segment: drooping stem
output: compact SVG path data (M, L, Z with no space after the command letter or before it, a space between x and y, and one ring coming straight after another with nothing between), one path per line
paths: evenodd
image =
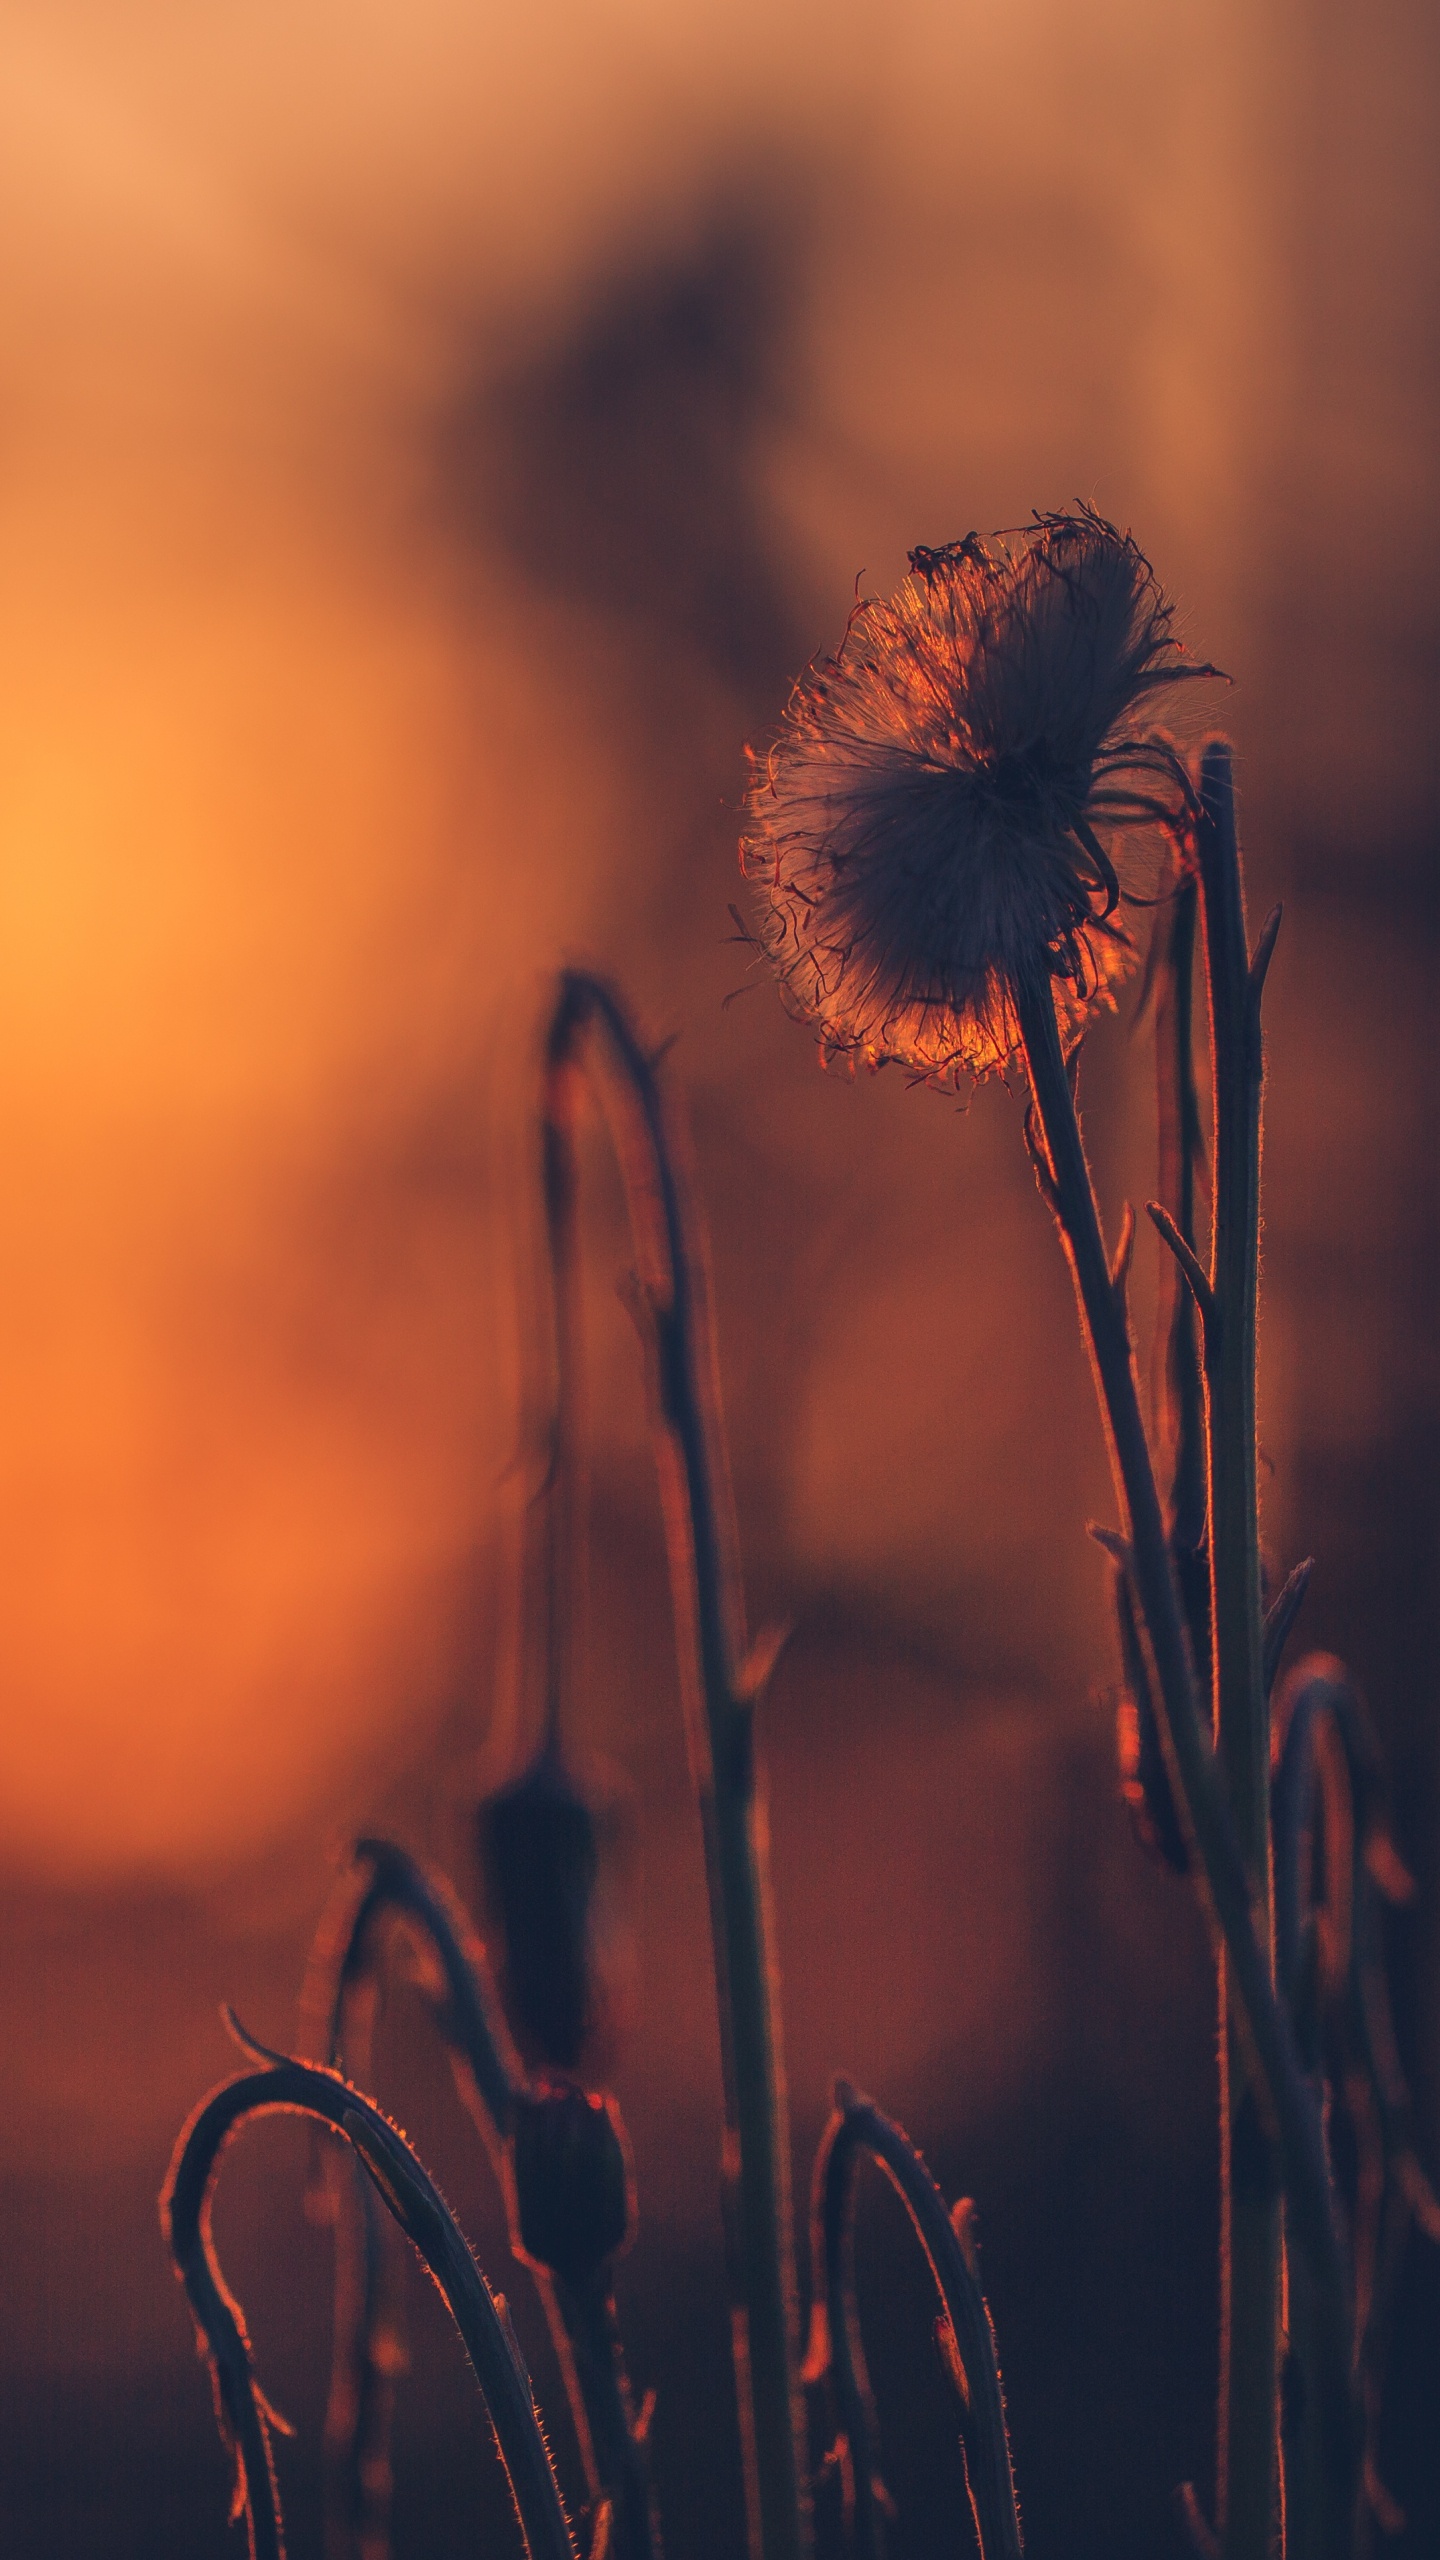
M976 2267L968 2204L951 2216L932 2175L904 2132L843 2080L835 2086L835 2108L817 2153L812 2186L812 2337L807 2379L833 2373L845 2444L856 2560L880 2560L875 2422L854 2294L853 2259L854 2190L860 2162L867 2155L877 2162L900 2195L929 2263L945 2314L941 2335L962 2407L961 2431L972 2514L981 2560L1021 2560L1021 2534L993 2330Z
M798 2380L798 2330L786 2104L773 1959L764 1809L758 1792L737 1539L721 1424L705 1261L694 1204L683 1182L678 1138L656 1075L619 998L604 982L577 971L564 973L547 1043L547 1118L559 1131L568 1128L570 1072L587 1030L598 1024L618 1068L623 1102L618 1141L640 1267L637 1289L653 1358L656 1439L689 1751L705 1839L726 2106L725 2221L750 2550L757 2560L804 2560L811 2548L804 2415Z
M1203 757L1197 846L1203 900L1214 1079L1214 1164L1209 1311L1204 1332L1208 1414L1211 1637L1214 1716L1218 1754L1251 1893L1260 1952L1273 1979L1273 1932L1270 1860L1270 1729L1262 1654L1263 1601L1258 1510L1256 1383L1263 1059L1259 1006L1264 964L1252 975L1228 748L1217 741ZM1267 2560L1275 2528L1278 2494L1278 2396L1282 2273L1280 2179L1256 2088L1237 2039L1232 1964L1221 1964L1222 2320L1217 2516L1224 2560Z
M1383 1762L1366 1708L1343 1663L1314 1654L1298 1663L1277 1697L1273 1806L1277 1972L1302 2023L1302 2050L1317 2082L1328 2081L1333 2108L1348 2118L1353 2151L1351 2224L1354 2260L1357 2375L1365 2418L1364 2503L1386 2534L1404 2530L1383 2480L1379 2426L1389 2324L1405 2238L1413 2220L1433 2241L1440 2237L1440 2207L1417 2156L1412 2105L1395 2039L1382 1950L1381 1900L1406 1900L1414 1889L1390 1839ZM1292 2560L1351 2560L1356 2478L1340 2464L1308 2393L1292 2399L1286 2489ZM1291 2275L1290 2342L1304 2376L1315 2366L1314 2315Z
M253 2560L284 2560L284 2537L269 2441L270 2416L255 2382L243 2315L226 2286L216 2257L211 2226L212 2193L222 2154L241 2125L268 2112L300 2113L330 2126L352 2145L384 2201L425 2262L453 2317L484 2398L507 2473L529 2560L575 2560L575 2550L525 2370L502 2297L493 2297L448 2209L407 2143L385 2116L337 2074L274 2056L270 2066L227 2083L202 2103L181 2133L161 2201L162 2222L213 2370L219 2423L236 2452Z
M1289 2025L1275 1998L1267 1950L1193 1671L1165 1525L1141 1415L1125 1297L1112 1278L1060 1040L1050 979L1039 971L1013 990L1045 1156L1044 1183L1070 1260L1108 1436L1116 1488L1128 1518L1129 1564L1148 1639L1171 1786L1191 1844L1193 1871L1218 1943L1229 1964L1236 2018L1254 2065L1267 2129L1278 2140L1293 2234L1311 2269L1323 2325L1325 2421L1343 2442L1354 2442L1354 2411L1350 2385L1347 2283L1336 2229L1321 2125L1298 2062Z
M334 2266L331 2374L325 2419L324 2544L326 2560L390 2560L393 2486L392 2441L397 2375L404 2365L404 2335L396 2278L402 2245L369 2179L351 2162L330 2156L332 2145L317 2145L326 2155L317 2167L331 2231Z
M484 1953L454 1892L394 1842L366 1837L356 1843L354 1867L316 1939L301 2007L324 2049L327 2066L338 2069L353 2058L347 2043L356 1999L375 1979L380 1938L386 1921L400 1919L418 1935L437 1973L432 2007L463 2081L467 2106L490 2144L504 2144L514 2099L523 2077L487 1986Z
M609 2019L596 1941L595 1900L600 1875L601 1831L596 1808L570 1760L586 1612L584 1373L577 1245L577 1169L567 1124L547 1112L540 1130L552 1345L545 1383L544 1468L523 1514L516 1703L526 1743L524 1765L476 1808L476 1843L501 1952L501 1983L509 2021L532 2067L568 2078L594 2076Z
M385 1976L382 1955L391 1926L398 1919L419 1936L444 1988L436 2002L462 2095L497 2163L509 2121L516 2066L488 2011L479 1946L455 1898L393 1843L362 1839L352 1867L322 1920L308 1966L301 2007L309 2041L326 2065L364 2084L370 2080L372 2027ZM397 2242L372 2183L356 2160L334 2156L328 2145L322 2171L336 2248L331 2390L327 2413L326 2544L329 2560L383 2560L389 2549L390 2445L398 2340L393 2259Z
M346 2149L317 2139L313 2189L331 2229L334 2279L330 2386L325 2421L324 2534L325 2560L390 2560L395 2379L405 2354L402 2297L397 2279L403 2243L368 2174ZM375 1935L373 1890L361 1889L359 1908L354 1909L354 1879L347 1879L346 1917L354 1910L355 1928L342 1947L328 1911L308 1971L301 2010L320 2058L361 2086L372 2086L372 2054L381 1987L371 1962L357 1960ZM320 1950L335 1956L333 1985ZM317 1973L327 1974L325 1996L317 1997Z
M357 1844L354 1879L320 1931L304 2002L331 2068L361 2068L354 2032L378 1980L385 1929L397 1920L417 1937L434 1975L428 2003L449 2050L459 2095L484 2141L514 2214L506 2150L528 2089L489 1988L483 1951L453 1893L394 1843L366 1838ZM565 2385L588 2491L610 2498L616 2560L654 2560L659 2551L645 2446L635 2426L608 2265L604 2261L567 2285L532 2267ZM389 2460L384 2344L372 2332L384 2300L342 2263L337 2284L333 2446L335 2504L369 2531L367 2550L384 2549L385 2517L369 2481ZM375 2202L368 2181L361 2196L356 2236L366 2252L376 2247Z
M542 1174L552 1306L554 1371L548 1466L540 1498L542 1546L541 1600L544 1622L541 1756L559 1761L564 1721L575 1692L579 1634L583 1625L586 1545L582 1530L585 1500L581 1400L583 1378L577 1237L577 1173L566 1101L551 1077L542 1127Z

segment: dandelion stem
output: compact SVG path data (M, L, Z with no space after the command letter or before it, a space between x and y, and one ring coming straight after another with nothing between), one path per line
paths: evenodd
M806 2375L812 2382L832 2370L846 2444L857 2560L879 2560L878 2508L883 2497L876 2469L875 2420L854 2297L853 2262L854 2191L859 2164L866 2154L880 2166L900 2196L929 2263L945 2311L942 2338L961 2399L965 2470L981 2560L1021 2560L1021 2535L994 2336L968 2233L971 2209L963 2204L952 2217L930 2172L902 2130L843 2080L836 2085L835 2108L816 2157L812 2188L812 2348Z
M1203 756L1197 845L1203 903L1214 1078L1214 1200L1209 1277L1214 1313L1203 1334L1209 1415L1209 1536L1214 1717L1219 1760L1251 1889L1254 1923L1266 1969L1273 1979L1269 1715L1263 1665L1263 1605L1258 1512L1256 1380L1263 1061L1258 983L1252 983L1229 751L1222 740ZM1236 2040L1233 1966L1228 1956L1221 1962L1222 2288L1220 2408L1217 2508L1223 2560L1267 2560L1274 2532L1278 2494L1278 2391L1282 2269L1280 2179L1252 2073Z
M737 1539L720 1416L704 1254L694 1205L682 1180L678 1139L657 1078L618 997L603 981L573 970L563 974L547 1045L547 1118L562 1131L568 1122L567 1072L590 1025L599 1024L619 1069L626 1108L618 1139L640 1269L638 1291L654 1364L656 1439L690 1757L705 1837L726 2108L723 2168L732 2317L750 2549L754 2560L807 2560L810 2538L804 2410L799 2388L788 2126L773 1964L764 1810L758 1793Z
M1015 1001L1050 1178L1050 1195L1072 1268L1108 1435L1116 1486L1128 1515L1132 1573L1153 1660L1163 1744L1175 1799L1193 1846L1192 1867L1220 1948L1228 1959L1236 2020L1253 2061L1266 2129L1278 2140L1294 2239L1307 2260L1321 2310L1325 2420L1341 2446L1354 2442L1354 2410L1350 2384L1348 2288L1335 2225L1328 2169L1318 2112L1303 2077L1288 2020L1276 2001L1266 1946L1209 1731L1200 1707L1171 1555L1141 1415L1128 1323L1113 1288L1058 1029L1050 979L1039 974L1016 983Z
M1173 1462L1170 1489L1170 1530L1176 1568L1197 1662L1209 1660L1209 1587L1204 1555L1207 1501L1204 1390L1199 1327L1207 1291L1194 1285L1203 1275L1185 1259L1194 1256L1196 1176L1202 1145L1194 1055L1193 987L1198 887L1188 870L1179 881L1167 923L1156 1019L1156 1035L1161 1206L1171 1221L1175 1235L1166 1235L1177 1265L1162 1277L1162 1308L1168 1301L1170 1321L1161 1328Z

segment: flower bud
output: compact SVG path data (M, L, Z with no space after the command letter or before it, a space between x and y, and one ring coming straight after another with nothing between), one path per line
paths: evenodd
M614 2103L565 2081L518 2096L514 2106L511 2155L518 2242L527 2259L573 2282L581 2281L621 2250L630 2228L629 2168Z
M557 1755L545 1753L515 1783L480 1807L476 1822L486 1892L501 1942L502 1990L511 2029L524 2056L535 2066L567 2075L577 2070L602 2006L594 1971L593 1906L599 1866L598 1826L593 1811Z

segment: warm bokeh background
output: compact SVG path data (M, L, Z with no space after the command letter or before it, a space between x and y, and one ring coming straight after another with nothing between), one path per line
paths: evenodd
M1436 39L1414 0L1378 14L1253 0L607 0L548 9L11 0L0 37L0 1855L4 2547L18 2560L225 2549L223 2468L153 2197L176 2125L229 2062L216 2004L292 2035L293 1994L337 1846L359 1819L455 1865L486 1739L497 1772L526 1066L545 970L585 954L614 970L661 1029L690 1095L712 1223L730 1426L755 1610L800 1628L767 1715L799 2150L842 2063L907 2121L951 2190L978 2194L1036 2560L1153 2560L1209 2440L1211 2150L1205 1969L1184 1895L1140 1864L1113 1800L1103 1582L1080 1522L1109 1499L1063 1272L1002 1092L962 1113L897 1081L831 1082L728 938L742 742L908 548L1086 496L1133 526L1232 672L1257 912L1284 890L1273 986L1263 1381L1278 1559L1320 1556L1308 1634L1358 1664L1394 1758L1402 1838L1421 1885L1394 1938L1402 2029L1436 2165ZM624 2087L645 2221L626 2267L675 2560L737 2549L713 2201L716 2060L636 1357L609 1281L625 1254L612 1187L593 1201L598 1525L591 1736L630 1789L624 1877L639 2013ZM271 2389L303 2427L287 2476L297 2555L315 2551L325 2248L300 2218L298 2154L258 2137L221 2209ZM423 2300L401 2442L401 2554L471 2549L492 2484L456 2357ZM497 2216L425 2035L397 2018L384 2089L498 2265ZM915 2466L954 2436L905 2290L877 2362L900 2375L895 2463L906 2550L951 2548ZM1435 2542L1436 2272L1416 2262L1404 2303L1396 2480ZM1119 1025L1088 1069L1091 1135L1108 1195L1148 1189L1148 1091Z

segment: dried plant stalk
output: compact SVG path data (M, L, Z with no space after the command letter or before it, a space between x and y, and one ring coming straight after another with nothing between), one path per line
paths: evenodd
M1052 1009L1043 990L1021 989L1019 998L1053 1207L1070 1256L1111 1441L1117 1485L1129 1515L1127 1562L1143 1613L1170 1783L1190 1841L1191 1867L1230 1970L1236 2016L1256 2078L1264 2124L1279 2148L1293 2240L1306 2257L1320 2310L1325 2408L1339 2463L1353 2468L1355 2428L1349 2361L1349 2287L1338 2235L1319 2115L1299 2064L1289 2020L1274 1993L1268 1959L1208 1726L1199 1706L1170 1550L1141 1419L1126 1309L1112 1279ZM1269 2560L1269 2522L1247 2560Z
M1412 2227L1440 2241L1440 2207L1418 2158L1411 2101L1396 2045L1381 1945L1382 1903L1408 1901L1414 1889L1391 1840L1381 1758L1366 1708L1343 1663L1314 1654L1298 1663L1276 1698L1274 1771L1274 1870L1278 1969L1316 2090L1347 2120L1355 2162L1349 2217L1354 2275L1354 2356L1365 2420L1362 2510L1358 2518L1335 2514L1329 2459L1315 2391L1315 2306L1303 2281L1292 2282L1289 2327L1300 2387L1288 2400L1287 2523L1294 2560L1373 2547L1374 2536L1400 2533L1405 2521L1382 2476L1379 2436L1391 2313L1402 2253Z
M615 2309L610 2253L598 2249L562 2272L525 2248L514 2160L515 2136L556 2093L531 2089L496 2014L482 1948L451 1890L392 1842L361 1840L354 1871L317 1942L304 2006L321 2031L327 2064L334 2069L354 2063L353 2027L378 1976L387 1924L399 1923L416 1937L434 1972L428 2004L449 2050L459 2096L481 2134L505 2193L515 2249L524 2257L537 2286L561 2370L591 2501L607 2505L614 2560L660 2560L647 2448L635 2414ZM332 2398L335 2502L354 2533L366 2535L365 2560L386 2549L385 2518L377 2509L387 2466L386 2338L376 2332L384 2304L342 2264L338 2271ZM367 2181L357 2202L361 2247L372 2246L373 2205Z
M808 2468L799 2362L788 2134L763 1817L753 1741L754 1700L774 1650L747 1653L738 1551L720 1411L705 1254L677 1129L656 1073L616 992L595 976L565 972L546 1043L549 1162L570 1145L571 1073L589 1032L599 1029L620 1076L617 1139L637 1252L635 1306L652 1358L653 1411L690 1760L705 1840L726 2110L722 2172L735 2356L750 2547L757 2560L805 2560L810 2548Z
M816 2156L812 2184L811 2239L812 2319L806 2380L833 2378L842 2429L840 2449L855 2560L882 2560L881 2514L889 2504L877 2467L877 2431L854 2294L853 2225L855 2183L863 2157L875 2160L900 2195L929 2264L944 2309L939 2338L959 2397L966 2478L980 2560L1021 2560L1021 2535L993 2329L979 2280L973 2232L973 2208L964 2200L951 2213L925 2164L902 2130L843 2079L835 2087L835 2108Z
M1251 964L1228 750L1217 744L1203 757L1196 843L1203 905L1214 1086L1210 1295L1202 1325L1208 1411L1211 1656L1216 1743L1251 1895L1259 1951L1273 1982L1269 1714L1263 1671L1263 1605L1258 1506L1256 1391L1263 1059L1259 1002L1280 912L1270 917ZM1281 2308L1280 2170L1237 2020L1233 1958L1226 1952L1221 1961L1222 2295L1217 2517L1224 2560L1249 2560L1269 2547L1278 2525L1278 2396Z
M1210 2560L1349 2559L1401 2524L1376 2452L1390 2301L1410 2225L1440 2240L1440 2207L1421 2169L1389 2011L1377 1909L1410 1890L1385 1822L1378 1750L1344 1666L1310 1659L1270 1697L1312 1567L1297 1565L1266 1612L1259 1535L1256 1399L1264 985L1280 911L1249 950L1229 750L1213 741L1195 771L1150 715L1161 690L1200 674L1173 639L1170 608L1134 540L1088 511L915 554L898 598L857 608L838 657L801 683L749 798L744 864L766 899L758 941L827 1050L947 1086L1022 1059L1032 1091L1026 1142L1072 1269L1125 1527L1094 1532L1113 1560L1124 1686L1121 1771L1141 1836L1194 1882L1212 1927L1221 1985L1222 2301L1215 2533L1187 2485L1181 2518ZM527 1820L571 1823L546 1871L530 1954L564 1981L528 1984L521 2041L552 2075L529 2081L491 2017L483 1956L450 1894L393 1845L370 1841L313 1976L330 2063L355 2060L369 2031L383 1922L403 1920L436 1968L426 1986L465 2097L503 2176L516 2252L536 2271L569 2388L596 2519L590 2560L659 2560L647 2459L619 2344L610 2266L630 2227L629 2165L614 2105L570 2077L593 2026L588 1937L594 1826L562 1763L561 1710L573 1687L584 1561L579 1376L575 1075L599 1035L638 1261L632 1299L647 1347L689 1752L705 1840L725 2094L725 2221L751 2560L809 2560L811 2532L779 2019L752 1711L775 1646L748 1649L700 1228L669 1103L621 999L601 978L564 972L544 1044L544 1183L555 1323L556 1412L540 1500L544 1738L534 1767L496 1804L524 1866ZM512 2330L433 2187L393 2125L339 2075L251 2048L268 2067L213 2093L182 2134L162 2208L206 2347L256 2560L284 2560L267 2412L209 2234L210 2195L224 2143L256 2112L295 2109L339 2131L366 2172L361 2258L337 2322L337 2408L350 2426L349 2516L367 2560L383 2554L388 2384L373 2275L380 2198L441 2284L483 2385L532 2560L573 2560L574 2548ZM849 2534L858 2560L881 2560L884 2493L853 2279L853 2204L860 2161L873 2158L901 2194L938 2286L980 2560L1021 2560L1020 2528L995 2348L965 2204L953 2213L900 2128L843 2081L814 2167L809 2381L833 2382ZM1131 964L1138 843L1155 834L1179 856L1179 883L1157 936L1161 1197L1147 1207L1172 1256L1161 1304L1168 1504L1142 1417L1127 1294L1134 1214L1108 1254L1076 1107L1080 1036ZM1213 1081L1213 1184L1206 1256L1195 1232L1201 1136L1192 1021L1197 928L1202 917ZM1343 2113L1350 2137L1337 2189L1326 2131Z
M387 2207L421 2256L452 2314L481 2391L510 2485L529 2560L575 2560L577 2554L505 2300L492 2294L443 2199L397 2128L338 2073L268 2054L265 2068L226 2083L204 2100L181 2133L161 2201L162 2223L212 2369L218 2422L237 2459L237 2508L247 2515L251 2560L286 2560L283 2527L270 2441L273 2418L254 2379L250 2346L240 2307L227 2288L214 2249L210 2214L214 2186L224 2149L243 2125L270 2111L296 2113L327 2125L350 2143ZM266 2053L241 2034L252 2052Z

